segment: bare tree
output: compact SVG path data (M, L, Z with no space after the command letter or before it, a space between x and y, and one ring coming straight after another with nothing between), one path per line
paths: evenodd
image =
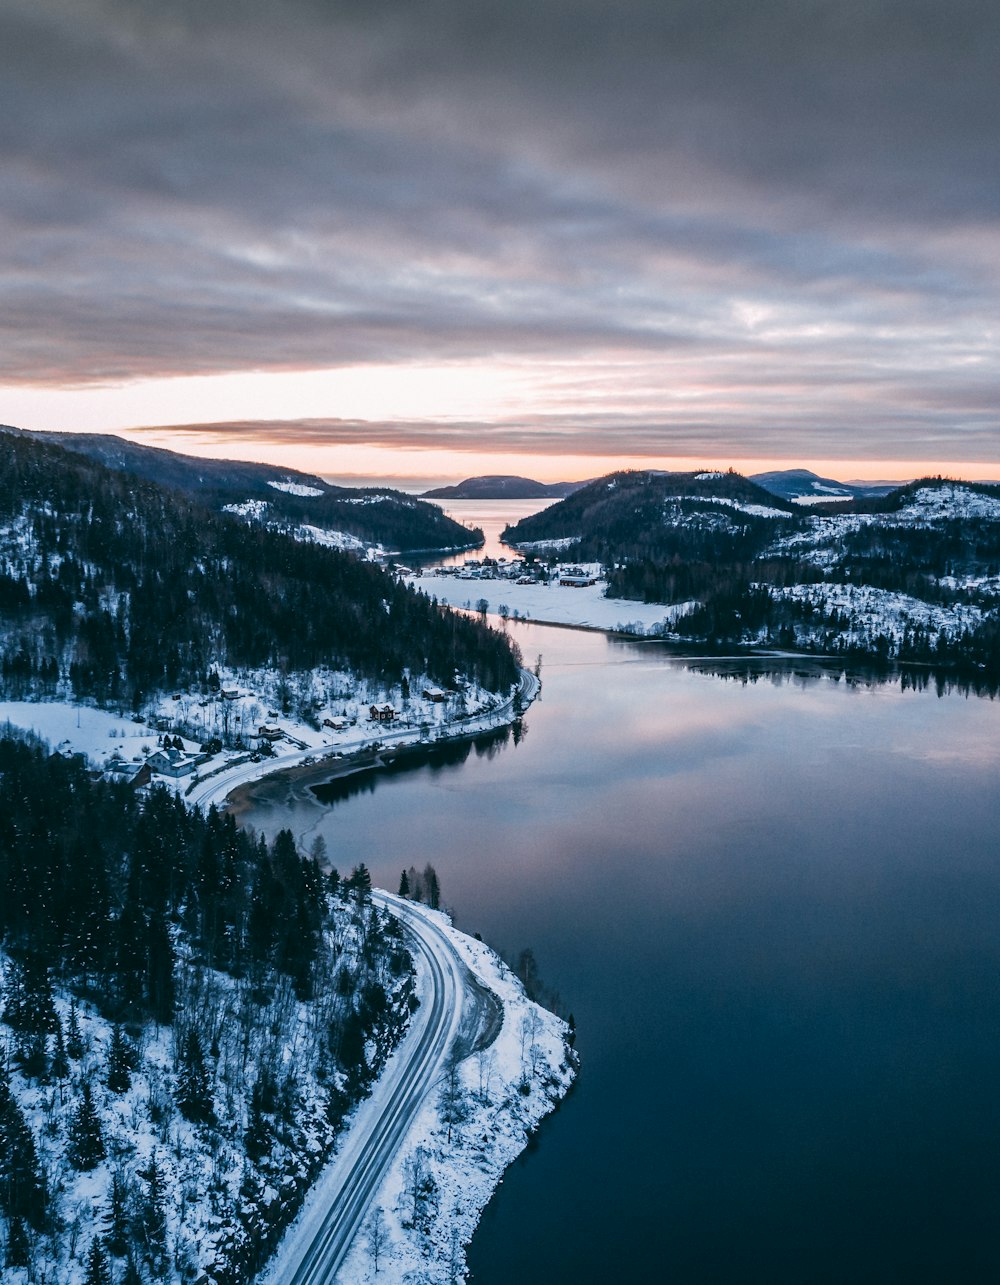
M380 1261L389 1247L390 1239L383 1209L379 1206L375 1208L368 1222L366 1230L367 1245L374 1272L378 1274L380 1267Z
M453 1126L464 1121L468 1115L468 1106L459 1073L460 1059L454 1051L449 1055L438 1101L440 1119L447 1125L447 1145L451 1144Z

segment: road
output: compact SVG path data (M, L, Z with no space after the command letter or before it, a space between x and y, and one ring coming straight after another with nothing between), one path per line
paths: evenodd
M185 795L190 804L206 808L213 803L221 807L230 793L238 787L272 773L299 766L308 758L321 759L325 753L348 754L376 740L388 747L420 743L423 733L420 727L387 728L361 728L354 739L341 741L325 750L313 747L286 753L257 763L245 762L196 782ZM519 701L523 709L537 696L541 685L535 674L520 669L517 690L492 709L435 727L435 739L440 740L478 734L512 722L516 715L515 702Z
M358 1114L337 1157L320 1180L303 1218L287 1235L273 1264L270 1279L283 1285L333 1285L338 1272L413 1121L437 1087L451 1046L462 1024L463 1001L469 992L468 972L444 932L410 903L382 892L372 892L373 899L399 916L407 927L407 943L427 979L421 1003L408 1032Z

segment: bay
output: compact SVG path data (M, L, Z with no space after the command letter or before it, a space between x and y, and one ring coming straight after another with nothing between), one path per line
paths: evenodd
M698 664L677 659L659 646L536 625L510 626L530 666L541 656L542 698L528 711L522 735L469 747L443 760L359 781L322 805L310 791L273 780L242 819L269 834L289 825L306 847L322 833L333 865L344 871L363 859L379 884L395 889L402 867L433 862L459 926L512 953L527 945L577 1021L582 1064L579 1085L504 1181L473 1242L469 1265L479 1285L647 1280L688 1282L985 1281L997 1278L1000 1043L1000 726L995 702L828 673L817 663Z

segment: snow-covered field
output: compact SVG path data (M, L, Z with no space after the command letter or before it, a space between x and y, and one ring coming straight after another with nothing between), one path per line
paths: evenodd
M448 606L475 611L481 599L487 600L489 614L540 622L640 634L654 634L669 630L671 622L690 608L691 604L662 605L604 598L606 585L602 580L591 586L571 587L554 583L521 585L505 580L460 581L451 579L434 579L427 576L410 581Z

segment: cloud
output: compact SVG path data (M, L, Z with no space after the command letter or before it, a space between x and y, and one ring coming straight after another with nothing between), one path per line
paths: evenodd
M363 363L469 361L549 363L553 375L526 433L544 450L547 401L558 397L586 442L582 396L607 427L610 396L636 430L666 445L687 433L711 442L829 428L860 443L905 425L970 441L996 454L997 316L1000 312L1000 193L998 167L1000 16L992 2L901 0L673 0L344 3L285 0L279 6L232 0L6 0L0 20L0 285L0 383L50 386L213 372L310 369ZM686 389L698 415L659 414L647 402Z

